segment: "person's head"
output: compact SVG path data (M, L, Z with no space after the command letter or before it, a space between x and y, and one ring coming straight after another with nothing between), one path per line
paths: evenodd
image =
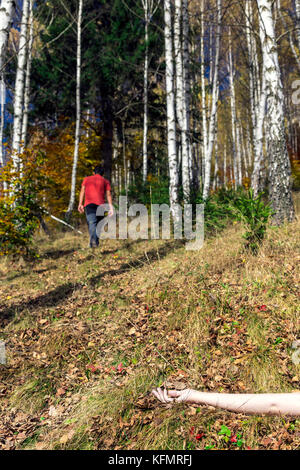
M103 167L99 165L98 167L97 165L94 169L94 174L97 174L102 176L104 175L104 171Z

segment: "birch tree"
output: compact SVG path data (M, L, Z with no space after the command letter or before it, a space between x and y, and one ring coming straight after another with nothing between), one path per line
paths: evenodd
M215 55L214 68L213 85L212 92L211 109L209 121L208 132L207 147L205 153L205 172L203 194L203 199L206 200L209 195L211 180L211 166L215 137L216 118L217 112L217 108L219 96L219 68L220 46L221 25L222 13L222 0L217 0L217 25L216 40Z
M230 93L231 114L232 142L232 155L233 163L234 179L235 189L237 186L241 186L241 182L239 179L239 169L238 162L239 158L238 154L239 150L239 143L238 141L239 137L237 131L237 125L236 102L234 81L234 77L233 58L232 50L231 27L229 30L229 45L228 64L228 68L230 88L229 87Z
M11 27L15 10L15 0L1 0L0 11L0 71L1 77L3 73L4 59L9 32Z
M144 73L144 85L143 96L144 106L143 129L143 180L145 183L147 179L148 169L148 85L149 63L149 27L152 16L154 15L158 7L158 5L155 6L154 0L141 0L144 11L145 31L145 50Z
M12 156L15 169L17 170L19 166L19 155L21 148L22 121L23 117L24 90L25 80L25 70L27 50L27 34L28 26L29 4L29 0L24 0L23 5L23 11L22 15L20 33L18 55L18 59L15 83L14 104L14 117L13 126L12 149Z
M5 161L3 149L3 135L4 129L5 111L6 91L4 75L4 62L6 47L10 29L12 24L14 12L15 12L15 2L12 0L2 0L0 10L0 91L1 109L0 136L0 163L2 168L5 164ZM4 183L3 190L7 190L7 185L8 184Z
M186 121L186 110L185 89L184 78L183 55L183 48L182 31L183 27L182 22L182 0L175 0L174 27L174 43L176 90L176 111L177 119L180 131L181 141L181 146L179 149L179 160L181 161L182 171L182 179L184 198L188 200L190 195L189 174L189 159L187 142Z
M76 114L75 137L74 153L73 162L71 184L71 190L69 204L68 209L66 215L66 219L69 219L72 212L74 208L75 200L76 181L78 158L79 151L80 133L81 105L80 100L81 74L81 32L82 20L83 0L79 0L78 12L77 23L77 54L76 77Z
M189 201L190 195L190 186L192 178L192 173L191 169L192 165L192 160L190 138L190 64L189 41L189 21L188 0L182 0L182 30L183 52L183 128L182 132L183 138L182 172L183 190L185 200Z
M4 131L5 111L5 106L6 92L4 79L2 74L0 82L0 117L1 120L0 123L0 162L1 168L4 167L5 163L5 159L3 149L3 135ZM5 181L3 184L3 188L6 192L7 189L7 185Z
M296 30L297 38L298 50L300 53L300 0L295 0L296 19Z
M166 93L167 115L167 131L168 151L169 177L170 181L169 183L170 203L171 211L175 221L178 220L177 206L178 202L178 164L177 159L176 136L175 100L174 89L174 70L173 55L172 32L172 23L171 4L170 0L164 0L164 28L165 50L166 74Z
M205 171L205 166L207 147L208 136L207 135L207 122L206 99L205 74L205 66L204 43L204 37L205 33L204 26L204 0L201 0L200 8L201 20L201 26L200 49L200 68L201 90L201 101L202 123L202 181L204 185Z
M30 81L31 69L32 57L33 35L33 0L30 0L29 13L29 28L28 47L28 51L26 69L26 75L24 93L24 106L22 126L21 137L21 150L26 147L28 120L29 107L30 97Z
M291 191L291 170L285 137L284 113L283 106L284 98L278 58L278 54L275 33L274 22L272 14L272 0L257 0L259 13L259 25L263 57L266 86L266 97L267 109L266 116L267 148L269 163L269 173L270 195L271 204L275 213L274 218L275 223L280 224L286 219L290 221L295 217Z

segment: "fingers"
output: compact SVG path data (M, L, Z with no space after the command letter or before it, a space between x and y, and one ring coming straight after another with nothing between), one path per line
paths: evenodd
M153 390L152 389L152 394L160 401L163 403L170 403L174 401L174 399L168 396L168 391L165 389L157 388Z
M180 397L182 392L180 391L174 390L170 390L168 393L170 397L175 398L176 398Z

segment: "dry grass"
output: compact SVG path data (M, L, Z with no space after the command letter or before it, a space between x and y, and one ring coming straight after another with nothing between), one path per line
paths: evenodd
M238 415L232 413L183 405L167 408L155 402L149 394L152 387L165 383L170 386L190 386L205 390L243 392L290 391L299 388L299 367L291 362L291 345L293 340L300 337L298 301L299 284L299 221L281 228L271 228L257 257L242 252L241 226L234 225L215 238L207 240L200 252L188 252L181 246L163 241L104 241L100 251L91 252L86 246L86 239L72 234L61 235L53 240L39 236L40 258L32 264L13 264L8 260L2 260L0 267L3 329L0 335L7 343L9 367L2 370L2 384L0 388L0 412L2 416L26 414L27 419L36 418L38 425L23 438L15 438L14 446L18 448L77 449L157 449L234 448L219 433L223 424L233 432L242 434L240 448L300 448L299 420ZM198 442L189 430L193 429L205 434ZM17 419L10 425L18 433ZM49 416L50 407L54 407L56 416Z

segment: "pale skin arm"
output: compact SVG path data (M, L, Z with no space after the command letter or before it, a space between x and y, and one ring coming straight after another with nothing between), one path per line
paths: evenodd
M82 186L81 189L79 199L78 211L81 213L84 213L84 208L83 204L85 192L85 186Z
M111 192L112 191L108 190L107 189L106 194L107 201L110 207L110 209L108 213L108 216L111 217L114 213L114 209L112 203L112 197Z
M189 389L181 391L172 390L168 391L164 389L158 388L151 391L154 396L163 403L182 402L212 406L240 413L251 414L283 415L296 416L300 416L300 392L292 393L278 393L256 394L236 394L216 393L200 392L195 390Z

